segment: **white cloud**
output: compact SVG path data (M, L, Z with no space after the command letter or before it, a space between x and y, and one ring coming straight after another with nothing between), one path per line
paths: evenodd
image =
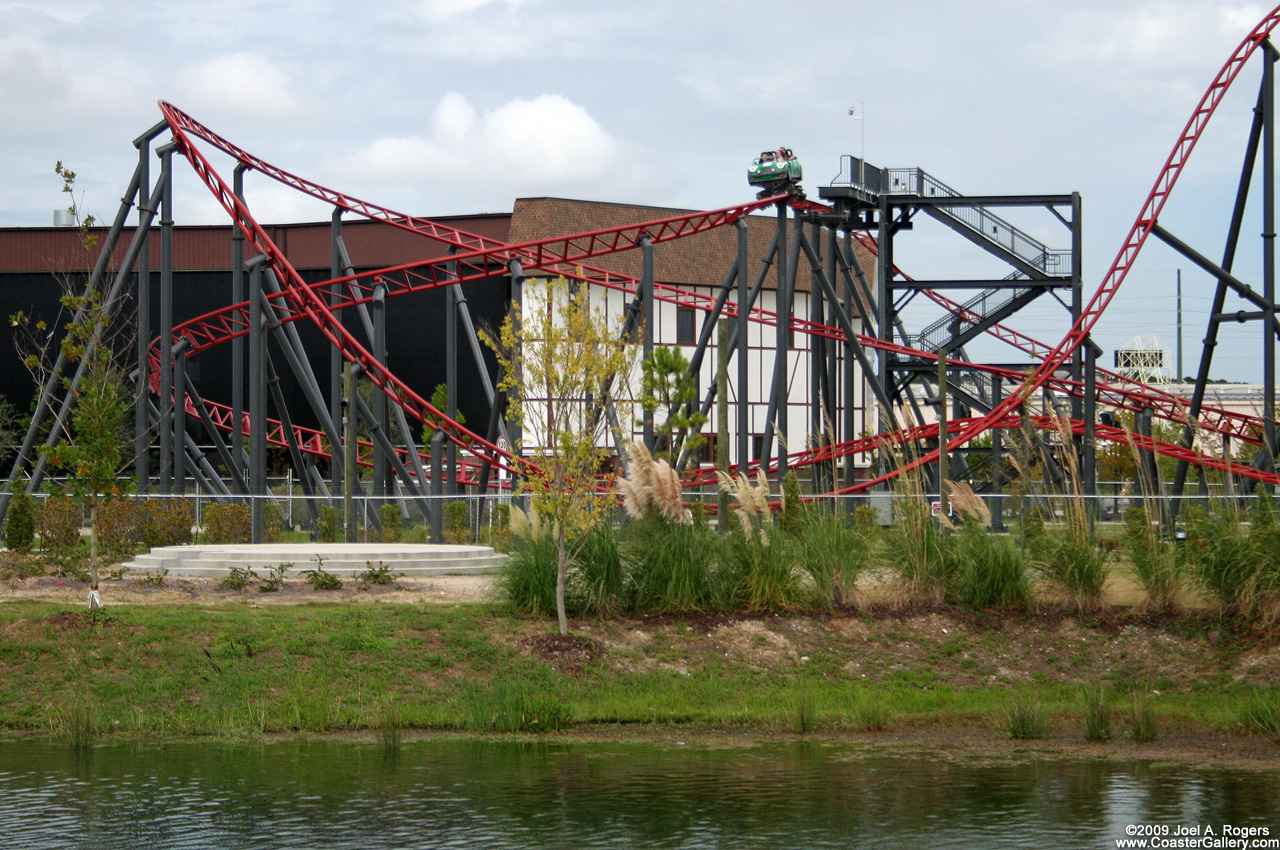
M259 119L279 120L299 117L302 106L291 93L288 75L269 59L254 53L242 52L224 55L189 66L179 73L175 82L176 92L174 99L179 106L195 114L209 113Z
M437 20L443 20L457 15L469 13L488 6L499 5L513 8L519 6L523 0L423 0L423 11L430 17Z
M619 170L622 146L583 108L560 95L546 94L530 100L516 99L481 115L463 95L453 92L442 97L431 116L428 135L380 138L354 154L350 168L356 177L411 183L432 187L475 188L503 187L509 198L516 193L574 191L607 180Z

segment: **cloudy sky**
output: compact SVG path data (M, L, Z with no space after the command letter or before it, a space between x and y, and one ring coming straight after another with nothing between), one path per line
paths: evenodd
M601 2L597 0L213 0L197 4L135 0L0 1L0 226L48 224L62 201L52 164L59 159L78 172L88 210L110 218L136 159L131 140L159 120L156 100L167 99L249 151L302 176L402 211L425 215L509 210L516 196L550 195L706 209L750 199L743 169L759 150L786 144L801 156L810 190L835 176L841 154L861 151L876 165L922 168L968 193L1082 192L1086 227L1086 293L1100 282L1184 123L1219 67L1272 5L1228 0L854 0ZM1210 256L1218 255L1260 71L1254 61L1225 103L1177 189L1164 221ZM1184 268L1186 372L1193 371L1211 290L1207 278L1167 252L1152 252L1141 260L1098 333L1108 350L1141 333L1175 346L1175 275ZM996 269L942 228L921 226L899 240L899 264L918 277L969 277ZM248 199L262 221L326 218L329 210L250 177ZM1257 378L1256 334L1233 332L1214 369L1222 378ZM177 181L176 218L184 224L220 221L219 209L191 174ZM1061 309L1045 307L1025 316L1016 326L1053 343L1066 331ZM1065 245L1065 231L1045 215L1016 221L1051 245ZM865 127L848 112L865 104Z

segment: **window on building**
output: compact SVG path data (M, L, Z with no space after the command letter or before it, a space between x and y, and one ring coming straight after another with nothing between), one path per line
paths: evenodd
M695 310L690 307L678 306L676 314L676 345L696 345L696 329Z

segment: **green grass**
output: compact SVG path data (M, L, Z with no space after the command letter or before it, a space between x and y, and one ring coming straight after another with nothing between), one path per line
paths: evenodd
M276 734L319 734L354 730L374 735L389 750L407 730L556 729L585 724L702 724L780 732L879 731L889 725L990 726L1015 697L1036 701L1041 717L1081 716L1081 687L1075 683L954 685L933 668L983 645L994 631L972 633L964 642L949 634L922 648L919 662L863 680L847 666L865 655L867 643L850 641L818 619L809 633L777 625L803 644L808 663L758 664L737 655L697 650L704 637L695 620L588 621L590 635L606 629L619 638L633 628L649 633L648 641L629 649L613 648L578 674L563 671L528 652L520 641L550 624L506 616L490 605L422 606L317 603L252 607L247 603L205 607L195 605L111 606L110 617L91 621L83 609L45 603L0 603L0 729L57 735L73 742L118 735L146 737L211 736L240 740ZM1151 724L1188 729L1271 732L1277 712L1274 693L1224 679L1206 679L1206 687L1163 688L1159 703L1147 703ZM896 645L905 640L894 620L860 619ZM1133 692L1118 696L1127 707Z
M1044 705L1038 697L1022 695L1016 698L1005 707L1005 715L1009 737L1018 740L1032 740L1048 738L1050 731L1050 727Z

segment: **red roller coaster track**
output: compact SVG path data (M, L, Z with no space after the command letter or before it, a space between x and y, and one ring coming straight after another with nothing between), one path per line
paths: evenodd
M385 285L390 296L499 276L513 260L526 269L559 274L634 295L638 280L581 264L586 259L637 247L645 237L654 243L677 239L733 223L751 212L785 200L780 196L724 209L513 245L397 212L327 188L287 172L232 144L171 104L160 103L179 150L255 249L264 255L284 289L269 299L281 322L309 318L345 358L362 366L372 382L415 418L439 428L460 447L481 446L494 462L511 469L512 458L430 405L385 368L344 329L331 312L370 301L375 283ZM454 246L460 252L443 258L386 268L307 285L195 145L191 137L198 137L243 165L341 209ZM1259 23L1225 64L1201 100L1170 155L1113 265L1070 332L1054 349L1000 324L987 332L1036 359L1049 352L1031 374L975 364L957 364L998 375L1022 386L988 415L955 422L958 430L947 444L954 450L990 428L1017 427L1015 409L1029 394L1045 386L1058 393L1081 395L1084 386L1053 376L1085 339L1116 293L1150 233L1203 129L1242 67L1280 21L1280 6ZM1150 407L1169 422L1187 422L1187 400L1101 369L1097 400L1109 405L1134 410ZM186 339L192 354L248 332L248 305L238 303L175 327L173 340ZM1280 478L1171 444L1147 440L1121 430L1098 427L1098 438L1128 442L1177 458L1261 480L1280 482ZM791 455L791 465L822 462L909 440L936 438L936 425L872 437ZM1199 423L1205 429L1260 444L1261 418L1206 406ZM655 298L706 311L712 310L713 298L657 283ZM936 449L876 479L860 483L841 492L860 492L915 467L937 461ZM790 325L798 332L840 341L845 337L839 328L793 318ZM306 453L328 455L320 432L294 426L294 436ZM230 408L206 400L205 409L219 428L244 431L245 423L233 423ZM861 336L861 344L925 360L935 355ZM776 326L777 314L754 308L749 320ZM158 389L159 339L152 345L152 387ZM964 309L934 291L927 296L954 313ZM283 445L286 437L279 423L270 424L270 441ZM1034 419L1035 428L1057 428L1049 419ZM327 303L335 284L342 288L337 303ZM737 304L725 304L726 316L737 316ZM861 243L874 250L874 241L860 232ZM199 414L190 399L184 399L186 412Z

